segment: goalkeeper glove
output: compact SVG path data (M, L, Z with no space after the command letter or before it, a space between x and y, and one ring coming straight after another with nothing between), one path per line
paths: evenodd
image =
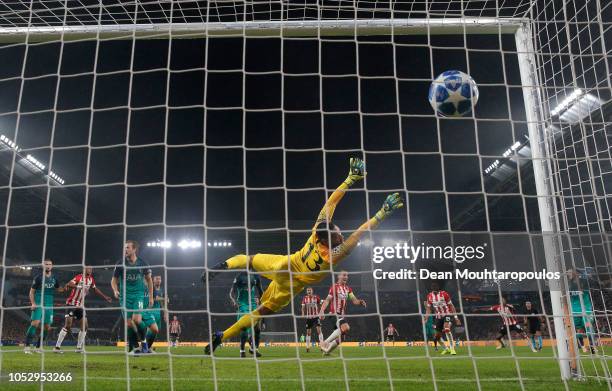
M350 163L349 174L344 182L350 187L351 186L358 181L363 179L366 173L365 170L365 164L363 160L359 158L350 158Z
M404 206L403 202L405 201L400 197L399 193L393 193L395 194L388 195L383 204L382 208L376 213L375 218L380 222L393 213L393 211L400 208Z

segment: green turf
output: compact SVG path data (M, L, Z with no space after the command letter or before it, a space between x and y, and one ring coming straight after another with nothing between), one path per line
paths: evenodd
M427 360L424 347L389 347L357 347L345 348L325 358L316 350L306 353L304 349L275 347L261 348L265 357L257 361L250 358L239 359L237 347L219 348L214 365L211 359L201 357L202 349L186 347L172 349L172 356L168 356L165 349L159 349L158 354L141 357L126 356L119 348L90 348L86 357L67 350L62 356L50 352L43 354L26 355L19 349L6 347L2 351L0 390L40 390L40 383L10 383L7 375L12 372L39 372L44 359L44 372L71 372L73 379L71 383L45 383L44 390L79 390L85 387L85 373L87 390L112 390L127 389L128 370L131 390L153 391L171 389L171 376L175 390L213 390L216 378L218 389L232 391L257 390L258 377L263 390L301 390L303 378L305 390L347 390L346 379L350 390L391 390L391 378L394 390L434 390L433 372L438 390L478 390L477 377L483 390L520 391L519 370L525 390L562 390L566 387L560 380L558 364L554 361L550 348L536 354L525 348L515 348L517 359L510 358L510 349L498 351L491 347L472 348L473 359L468 356L467 348L459 348L457 357L442 356L430 349L433 360ZM608 390L607 384L593 379L585 381L571 381L566 384L570 390ZM602 374L602 361L585 355L583 363L589 375Z

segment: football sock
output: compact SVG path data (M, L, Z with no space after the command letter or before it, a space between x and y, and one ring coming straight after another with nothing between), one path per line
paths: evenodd
M43 327L41 334L40 332L39 337L37 345L40 348L42 348L44 344L45 336L46 338L46 333Z
M592 335L590 333L586 335L588 336L587 337L589 341L590 345L591 348L595 346L594 340Z
M139 341L145 341L147 328L144 323L145 322L141 322L136 325L138 332L137 336L138 336Z
M538 343L538 349L541 349L543 346L543 338L540 334L540 336L538 336L537 345Z
M329 345L327 349L324 351L327 353L329 353L335 349L338 345L338 344L337 340L333 340Z
M311 337L307 335L305 338L306 340L306 347L309 348L310 346Z
M260 342L261 330L261 329L258 325L254 327L254 338L255 346L256 350L259 346Z
M76 348L78 349L82 349L83 347L86 335L87 332L82 330L80 331L79 331L77 339L77 344Z
M157 334L148 329L146 335L146 341L149 348L151 348L156 338L156 336Z
M66 328L62 328L59 333L58 336L55 347L60 348L66 335L67 335L68 331Z
M335 330L331 333L325 341L327 343L331 343L331 342L336 340L337 339L341 336L341 331L339 328Z
M454 350L454 342L453 337L451 332L447 332L449 333L446 333L446 338L448 342L448 348L452 350Z
M536 340L534 335L533 334L530 338L530 342L532 347L535 349L537 349Z
M138 344L136 333L133 328L129 327L128 326L127 335L129 351L133 350Z
M26 339L25 344L26 346L30 346L32 344L32 340L33 340L36 334L36 327L30 325L27 330L26 333Z
M257 320L259 318L259 314L257 310L256 310L251 313L243 315L240 319L227 329L223 333L223 340L231 339L231 338L235 337L239 334L241 330L252 327L252 322Z
M244 330L243 329L240 333L240 350L243 351L245 350L245 345L248 339L248 333Z
M578 334L578 345L581 349L584 345L584 338L582 334Z

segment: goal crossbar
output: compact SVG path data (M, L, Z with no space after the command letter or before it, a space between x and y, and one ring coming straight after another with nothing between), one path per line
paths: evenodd
M260 21L197 23L131 24L66 25L50 26L10 27L0 27L0 43L20 42L26 40L30 42L40 42L57 40L104 39L158 38L195 38L209 36L294 36L298 37L325 36L411 34L415 35L474 34L514 34L528 19L512 18L446 18L442 19L418 18L395 19L356 19L336 20Z

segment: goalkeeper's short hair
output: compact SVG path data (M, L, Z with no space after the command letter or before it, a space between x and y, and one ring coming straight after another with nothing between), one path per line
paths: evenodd
M317 240L318 242L322 242L329 243L329 241L331 237L331 231L332 231L338 227L333 223L328 221L324 221L319 224L315 232L317 236Z

